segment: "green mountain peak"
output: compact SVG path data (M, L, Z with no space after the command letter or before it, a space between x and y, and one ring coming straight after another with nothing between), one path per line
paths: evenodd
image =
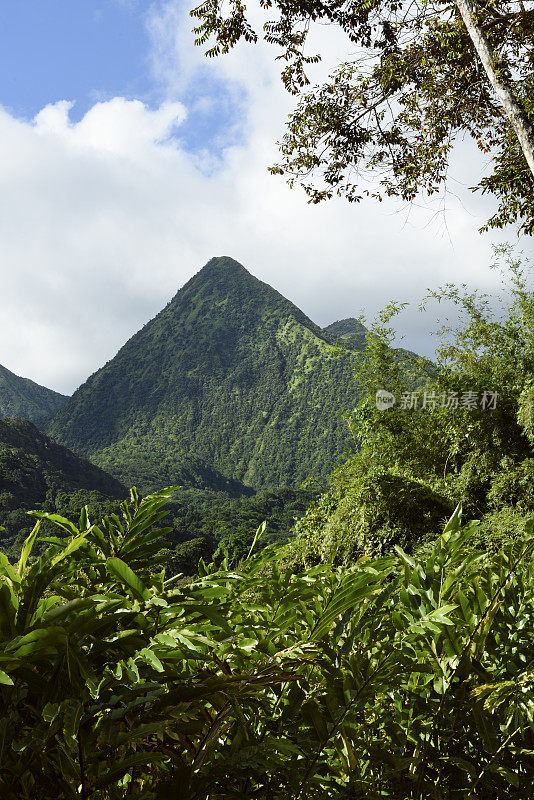
M322 330L323 332L353 350L357 350L362 349L365 345L367 331L364 325L358 320L354 318L346 318L332 323Z
M215 275L220 276L236 274L252 276L248 270L236 260L228 256L212 257L201 269L196 275Z
M162 311L127 342L112 360L85 382L50 421L46 431L75 451L81 452L127 484L136 483L144 490L170 483L191 482L191 464L210 465L216 474L253 488L298 484L310 474L325 478L346 447L346 427L339 413L354 406L357 388L353 380L350 351L332 347L332 339L291 302L228 256L213 258L182 287ZM208 473L197 485L210 485ZM215 488L223 488L215 477Z

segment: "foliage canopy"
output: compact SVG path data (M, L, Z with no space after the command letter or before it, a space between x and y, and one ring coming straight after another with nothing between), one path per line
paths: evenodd
M493 171L481 179L474 190L493 193L499 201L498 211L487 222L486 229L517 222L522 232L534 233L534 115L533 100L534 7L532 1L496 0L474 3L469 0L426 0L404 3L393 0L295 0L259 0L259 6L269 16L263 27L263 39L279 48L284 85L301 99L289 119L287 132L280 145L283 160L270 171L288 176L290 184L300 183L314 203L336 194L358 202L365 194L375 197L396 196L410 202L419 192L434 193L445 183L453 142L468 135L483 153L493 156ZM209 57L228 52L241 38L253 43L259 39L242 0L205 0L190 12L198 19L196 44L210 44ZM326 82L310 89L306 69L321 56L308 50L309 35L315 24L335 25L346 34L354 55L339 64ZM474 42L479 36L491 54L482 61ZM508 93L506 102L495 89L497 83ZM469 14L476 38L464 22Z
M166 532L157 528L173 490L165 490L140 501L134 489L129 502L99 526L91 525L84 511L77 527L62 517L41 514L17 564L0 555L0 791L4 800L118 800L132 795L146 800L299 799L355 798L526 799L532 786L534 741L533 625L534 619L533 526L498 554L489 555L465 548L477 525L462 528L459 507L424 561L413 560L400 549L387 558L363 559L347 569L326 563L298 575L278 570L272 546L247 562L240 572L200 566L200 576L187 582L154 569L159 537ZM30 554L44 517L56 524L59 536L47 538L48 549L33 562Z
M352 560L360 555L387 552L395 542L409 549L420 547L427 536L432 537L438 520L445 518L460 499L467 519L481 519L478 544L493 549L514 536L534 509L533 404L532 377L534 370L534 296L528 272L509 246L496 248L496 266L502 270L505 291L499 299L451 285L429 294L427 300L449 301L455 321L442 326L436 366L407 351L401 360L392 345L397 334L391 322L404 304L391 303L369 329L366 348L360 354L356 380L361 389L360 401L349 420L360 450L332 475L330 490L318 499L296 526L297 538L286 546L288 563L309 564L335 554L338 559ZM377 390L389 390L398 401L391 409L381 411L376 404ZM484 394L497 393L495 407L481 407Z

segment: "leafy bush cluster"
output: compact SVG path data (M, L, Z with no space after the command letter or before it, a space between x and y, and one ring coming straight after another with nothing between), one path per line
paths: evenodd
M480 544L498 548L534 510L534 482L533 435L534 395L531 388L534 371L534 296L525 270L508 247L496 248L507 278L507 295L499 300L450 285L430 296L450 303L459 316L456 324L443 326L437 366L405 350L401 355L391 345L396 335L390 321L403 305L390 304L367 335L367 348L357 354L356 380L361 389L361 400L348 421L360 448L344 466L333 473L329 491L312 504L306 516L296 524L296 540L287 546L284 559L298 567L336 554L339 559L353 560L363 553L379 554L396 542L411 550L433 536L437 520L446 518L458 500L462 501L466 519L481 519ZM464 392L472 392L480 399L484 392L497 392L496 408L466 407L460 402ZM378 409L374 400L378 389L387 389L397 398L396 406L384 412ZM459 397L458 407L443 405L443 397ZM410 407L409 397L415 389L418 395L417 407ZM432 401L423 407L425 393ZM402 394L409 399L402 408Z
M327 562L299 574L278 569L275 545L267 548L236 571L200 564L200 576L187 580L158 571L160 537L169 531L159 527L172 492L170 488L139 501L135 489L119 515L106 516L101 526L91 525L84 510L77 527L61 516L35 512L38 521L16 564L0 554L0 795L7 800L117 800L131 796L153 800L352 798L481 798L530 798L534 763L534 561L534 524L497 554L474 552L468 541L477 531L476 522L462 528L458 508L425 560L416 560L397 547L394 554L339 568ZM56 526L59 536L45 537L46 551L32 562L31 551L45 519Z

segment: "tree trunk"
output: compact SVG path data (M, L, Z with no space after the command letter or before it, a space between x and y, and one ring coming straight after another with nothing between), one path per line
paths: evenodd
M532 174L534 177L534 129L525 112L515 97L510 86L496 74L494 66L494 55L491 47L482 29L476 19L476 7L473 0L454 0L491 84L500 102L516 133L522 151Z

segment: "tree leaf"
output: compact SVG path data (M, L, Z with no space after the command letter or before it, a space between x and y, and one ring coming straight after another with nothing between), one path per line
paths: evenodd
M10 676L6 673L4 671L0 670L0 684L7 685L14 685L13 681Z
M134 573L132 569L120 559L116 557L111 557L106 560L106 566L109 574L115 579L131 590L134 596L139 600L148 600L151 596L150 592L138 576Z
M29 556L38 533L41 526L41 520L39 520L34 527L22 546L21 555L18 564L17 570L19 577L23 576Z

